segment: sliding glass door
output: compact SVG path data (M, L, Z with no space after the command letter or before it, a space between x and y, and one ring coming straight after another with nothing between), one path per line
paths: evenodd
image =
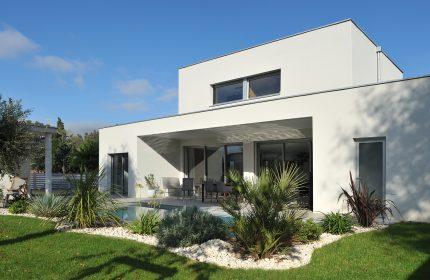
M305 174L307 181L305 185L301 187L300 192L299 202L304 205L312 209L312 162L311 141L307 139L301 140L294 140L274 141L257 143L257 171L259 172L265 168L271 169L272 170L281 169L290 164L294 164Z
M120 153L118 154L111 154L111 193L123 195L128 196L128 153Z
M186 174L187 174L189 178L194 178L194 179L196 183L200 183L204 180L205 174L205 163L204 148L202 147L188 147L185 149L186 167Z
M185 153L185 172L188 178L195 178L195 182L199 183L206 179L210 179L219 181L223 181L228 171L233 169L238 170L242 175L243 171L243 149L241 144L236 144L234 145L210 146L196 147L185 147L184 151Z

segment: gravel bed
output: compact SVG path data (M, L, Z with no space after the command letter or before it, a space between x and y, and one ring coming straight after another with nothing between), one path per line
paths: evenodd
M257 269L276 270L294 268L306 265L310 262L314 250L336 241L346 236L356 233L360 233L385 228L385 225L370 228L354 227L354 232L342 235L335 235L323 233L318 241L306 244L299 244L293 245L287 254L279 255L259 260L255 260L249 256L242 256L235 252L232 245L228 242L217 239L211 240L199 245L194 245L189 247L169 248L169 251L177 254L200 262L211 263L219 266L231 268ZM106 227L96 228L74 229L66 227L58 227L59 230L70 232L90 234L132 240L154 246L158 246L158 239L154 236L134 234L122 227ZM0 215L14 215L7 212L7 209L0 208ZM19 216L34 217L34 215L28 214L18 214Z
M127 239L132 240L150 245L157 246L158 244L158 239L154 236L135 234L132 233L126 229L122 227L102 227L98 228L93 228L75 229L71 229L65 230L69 232L84 233L94 235L98 235L117 238L123 239Z

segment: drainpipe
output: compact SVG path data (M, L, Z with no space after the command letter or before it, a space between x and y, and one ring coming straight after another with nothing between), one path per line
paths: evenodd
M382 47L380 46L378 46L376 50L377 58L377 82L380 82L381 80L381 67L380 58L382 51Z

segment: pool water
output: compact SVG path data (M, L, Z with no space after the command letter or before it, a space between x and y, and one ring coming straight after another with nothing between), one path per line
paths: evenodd
M130 221L137 220L144 212L156 210L152 207L149 207L149 205L145 203L141 203L140 205L135 205L119 208L117 211L117 216L123 221ZM161 217L164 217L168 213L175 210L184 208L181 206L175 206L162 204L158 206L157 210ZM222 215L220 214L213 214L222 219L225 223L230 224L232 221L232 217L227 214Z

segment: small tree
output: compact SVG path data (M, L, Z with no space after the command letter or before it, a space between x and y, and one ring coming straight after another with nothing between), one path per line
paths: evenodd
M82 169L82 168L86 169L90 171L98 170L99 150L99 145L98 132L95 131L85 135L83 142L79 145L73 153L72 158L72 168L78 169Z
M10 98L7 100L2 99L0 94L0 175L9 174L15 175L19 172L20 166L24 159L30 154L31 148L31 143L33 139L32 134L29 129L26 119L32 111L23 108L20 100L14 100Z

